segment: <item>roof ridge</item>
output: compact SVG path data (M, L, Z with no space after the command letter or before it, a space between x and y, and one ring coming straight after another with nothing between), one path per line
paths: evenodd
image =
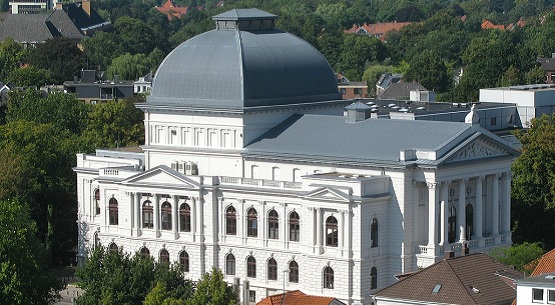
M447 265L454 275L460 285L468 296L473 300L474 304L478 305L478 304L473 295L469 293L469 291L460 278L458 273L454 270L452 264L451 266L451 262L455 260L460 258L464 258L468 256L471 256L471 254L467 255L463 255L449 259L447 259L443 260L447 263ZM484 254L482 253L476 253L473 255L480 254Z

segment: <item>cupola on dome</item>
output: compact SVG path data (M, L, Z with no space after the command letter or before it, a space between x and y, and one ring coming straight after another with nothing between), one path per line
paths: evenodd
M316 102L340 99L335 76L325 57L315 48L305 41L291 34L275 29L276 16L258 9L235 9L212 17L216 22L216 29L191 38L174 49L164 60L158 69L147 103L234 109L262 106L272 106Z

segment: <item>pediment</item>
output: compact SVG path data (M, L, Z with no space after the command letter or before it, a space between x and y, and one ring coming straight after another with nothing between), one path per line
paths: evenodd
M166 166L158 166L142 173L134 176L122 181L123 184L140 185L145 185L158 186L162 185L167 186L173 186L181 188L193 188L198 187L198 183L188 178L184 175Z
M450 153L443 163L471 161L496 157L502 157L517 156L513 149L492 139L482 136L474 139L468 143L467 142Z
M349 201L349 195L345 192L341 190L329 187L321 187L307 193L303 197L306 199L313 200L336 201Z

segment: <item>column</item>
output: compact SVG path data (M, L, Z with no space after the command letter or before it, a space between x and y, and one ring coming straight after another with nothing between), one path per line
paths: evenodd
M134 218L134 197L132 192L127 192L126 190L126 195L128 196L129 202L129 215L128 220L129 218L128 228L130 229L131 235L132 237L133 233L133 229L135 225Z
M511 172L505 172L503 175L503 181L502 179L503 187L503 199L502 204L503 218L502 233L505 234L510 235L511 229L511 212L510 214L511 206L511 199L510 195L511 191Z
M474 228L475 239L477 239L480 247L484 245L482 240L483 234L483 180L484 176L478 176L475 181L476 181L475 193L476 193L475 213Z
M461 179L459 183L459 187L458 208L457 218L459 229L459 242L464 243L466 240L466 185L467 179Z
M441 195L441 227L440 244L443 245L448 245L449 243L447 233L448 235L448 193L450 181L447 181L442 184ZM443 249L446 250L448 249Z
M428 204L428 210L429 214L428 221L428 247L435 247L437 244L437 234L436 230L437 218L437 213L438 183L434 182L432 183L427 183L429 193ZM433 252L435 257L435 250L434 252Z
M193 237L193 241L196 241L197 237L196 235L197 229L197 212L196 214L197 208L197 204L196 199L192 198L186 197L189 198L189 204L191 209L190 213L191 219L191 233ZM225 230L224 233L225 235ZM225 214L225 210L224 213ZM224 216L225 219L225 215Z
M321 208L316 208L317 218L316 222L317 234L316 239L317 237L316 244L316 245L318 249L318 254L322 253L321 252L322 245L322 226L323 228L322 217L323 217Z
M344 247L344 242L346 234L345 219L345 211L340 211L340 222L338 226L338 229L341 230L341 231L338 237L338 243L341 251L343 251Z
M136 234L136 236L140 236L141 234L141 227L142 227L140 214L141 216L141 210L140 193L135 191L134 196L134 204L135 212L133 216L134 216L134 222Z
M499 221L500 217L499 208L499 174L494 174L492 178L492 202L492 236L496 236L499 235Z
M283 216L282 217L283 221L281 223L282 228L279 233L283 232L283 236L284 246L285 249L289 248L285 245L287 245L289 241L288 226L288 220L287 207L287 203L282 203L283 211L282 210Z
M174 234L174 238L177 239L179 238L178 231L179 225L178 227L178 222L179 220L177 210L178 212L179 196L175 195L173 196L172 197L173 200L172 205L172 230Z
M160 203L160 195L158 194L154 194L154 201L153 214L155 237L159 237L160 221L160 211L159 207Z

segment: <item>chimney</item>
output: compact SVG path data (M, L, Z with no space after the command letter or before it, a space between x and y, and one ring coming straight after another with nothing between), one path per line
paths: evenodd
M468 255L469 253L469 249L467 245L467 243L463 243L462 246L461 251L461 255Z
M81 6L83 11L90 17L91 15L91 5L90 0L82 0L82 6Z
M62 10L63 8L63 2L61 1L57 1L56 4L56 10Z
M445 259L447 259L455 257L455 255L454 251L445 251Z

